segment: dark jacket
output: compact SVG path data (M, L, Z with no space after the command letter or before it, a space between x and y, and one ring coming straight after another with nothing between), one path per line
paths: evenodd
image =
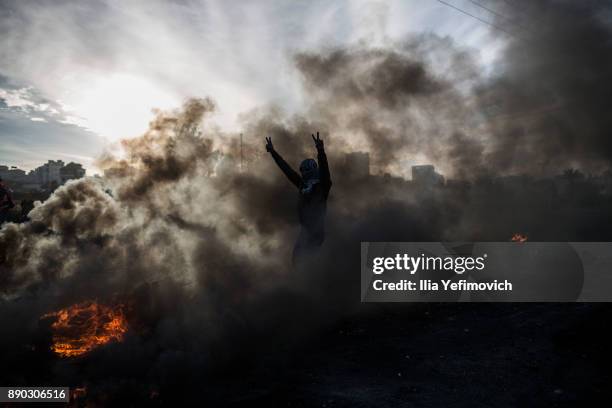
M286 161L274 150L271 151L272 156L279 167L287 177L298 189L298 209L299 221L302 227L308 235L313 244L321 244L324 238L324 223L326 211L326 202L332 185L327 158L323 147L318 150L318 161L319 183L315 184L309 192L304 192L305 183L299 173L292 169Z

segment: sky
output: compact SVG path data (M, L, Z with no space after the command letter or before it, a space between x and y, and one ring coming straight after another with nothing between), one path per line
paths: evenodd
M496 7L502 7L503 0L475 1L462 0L330 1L178 1L37 1L0 1L0 164L12 165L29 170L50 159L81 162L93 175L95 158L122 138L135 137L146 130L154 108L167 109L178 107L186 98L210 96L217 102L218 111L213 119L218 126L229 131L239 131L239 114L262 106L275 105L290 113L299 112L304 99L298 74L292 65L291 55L298 51L362 43L377 47L416 32L431 32L452 38L457 44L473 49L484 71L492 65L503 44L490 26L478 20L493 21ZM457 7L477 17L468 16L452 7Z

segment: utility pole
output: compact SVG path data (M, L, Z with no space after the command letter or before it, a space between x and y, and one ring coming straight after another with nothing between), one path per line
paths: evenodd
M240 133L240 172L243 172L244 168L243 167L243 135L244 134Z

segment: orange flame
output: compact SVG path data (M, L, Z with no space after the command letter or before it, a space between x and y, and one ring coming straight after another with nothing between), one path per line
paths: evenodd
M77 387L73 389L71 389L71 400L83 399L86 397L87 393L87 388L88 387L85 386L81 387Z
M527 235L525 235L518 233L516 233L512 236L511 241L514 242L526 242L528 239Z
M122 305L110 307L90 301L86 301L42 316L42 318L52 317L56 320L50 325L53 330L51 350L62 357L73 357L82 355L101 345L114 341L122 341L124 335L127 331L127 321L122 310Z

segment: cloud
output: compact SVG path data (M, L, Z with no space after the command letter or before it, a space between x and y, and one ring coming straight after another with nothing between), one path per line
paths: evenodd
M317 49L330 45L343 45L358 42L379 43L403 37L408 30L437 30L442 26L445 34L452 34L453 24L447 24L457 17L452 10L416 0L409 2L326 2L290 3L275 1L241 4L213 1L166 2L150 1L144 9L141 4L107 0L93 3L67 2L8 2L0 16L0 34L4 40L0 46L0 73L35 88L49 99L67 106L76 123L112 140L144 132L152 108L167 109L194 95L214 95L219 107L216 120L223 128L237 130L239 113L270 103L281 106L290 113L299 112L304 97L290 57L297 50ZM463 18L460 32L487 33L487 29ZM148 94L147 99L135 101L133 97Z
M36 108L40 109L32 100L28 98L29 88L21 88L23 89L11 90L0 89L0 99L3 99L6 106L10 107L25 108Z
M32 86L26 86L13 79L0 75L0 135L3 140L3 147L0 153L0 163L13 165L26 169L32 169L51 159L61 159L67 161L76 158L91 171L94 159L101 152L105 145L103 139L78 124L77 120L67 111L61 103L47 98L38 90Z
M0 109L0 138L2 138L2 149L0 149L0 163L17 166L26 170L37 167L51 159L61 159L65 161L77 161L84 164L91 172L94 158L98 156L104 147L102 139L93 133L75 125L63 123L53 116L42 116L40 112L34 116L30 116L31 113L12 108Z

